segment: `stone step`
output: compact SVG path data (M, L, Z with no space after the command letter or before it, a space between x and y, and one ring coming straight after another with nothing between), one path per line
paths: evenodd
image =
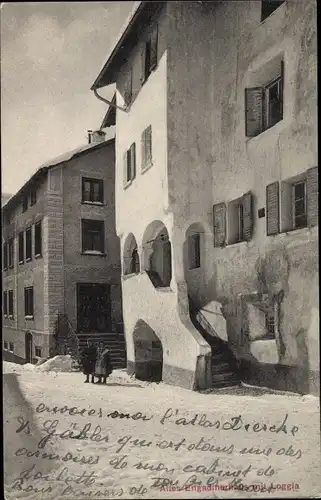
M218 373L212 374L212 382L218 382L227 380L233 378L238 378L238 375L233 371L227 371L229 372L222 373Z
M221 362L213 364L212 362L211 370L212 374L220 373L224 373L228 371L231 371L231 367L229 362Z

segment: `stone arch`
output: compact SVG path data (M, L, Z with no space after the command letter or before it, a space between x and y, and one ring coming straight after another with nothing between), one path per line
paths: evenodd
M125 241L124 247L123 258L123 275L134 274L138 274L140 271L140 262L137 244L136 239L133 233L129 233Z
M169 287L172 279L172 261L171 244L166 226L161 221L157 220L149 224L144 233L142 243L143 250L142 253L142 262L143 268L147 273L150 279L155 287Z
M152 328L143 320L139 319L136 324L134 329L133 336L135 359L135 377L142 380L157 381L158 382L162 380L163 362L163 351L162 344Z

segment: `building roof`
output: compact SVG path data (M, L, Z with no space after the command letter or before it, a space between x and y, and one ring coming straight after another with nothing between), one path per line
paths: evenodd
M116 125L116 108L113 106L109 106L104 118L100 127L100 129L104 129L104 128ZM116 93L115 93L112 98L111 103L115 105L116 103Z
M18 192L11 196L2 207L2 210L5 211L9 210L14 202L18 199L29 185L38 178L39 178L45 175L49 169L63 163L65 163L76 157L77 157L94 149L98 149L98 148L113 142L114 138L109 139L109 140L98 143L94 143L81 146L75 149L58 156L42 164L28 180L18 191Z
M163 6L165 2L149 1L142 1L140 2L135 2L134 6L125 24L117 41L114 45L113 49L108 57L107 62L103 65L102 69L93 84L90 90L98 89L116 82L117 74L121 67L126 61L127 55L137 43L140 35L144 28L149 22L154 14Z

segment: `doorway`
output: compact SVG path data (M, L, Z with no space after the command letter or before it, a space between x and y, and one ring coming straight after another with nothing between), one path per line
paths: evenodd
M32 363L33 359L33 339L32 335L30 331L27 331L25 335L25 358L27 363Z
M111 332L111 310L110 285L103 284L83 283L77 283L77 327L78 333L106 333Z

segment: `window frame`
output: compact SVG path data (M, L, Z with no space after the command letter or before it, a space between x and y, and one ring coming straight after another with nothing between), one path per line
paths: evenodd
M81 253L88 255L105 255L105 221L102 219L81 219ZM98 250L92 249L87 249L83 246L88 240L88 236L83 235L86 230L86 224L88 228L89 223L94 224L99 224L101 228L100 232L100 236L101 240L100 243L102 248ZM91 230L90 233L98 233L98 231Z
M82 204L104 205L104 181L105 180L96 178L82 177L81 185L82 189ZM93 199L94 197L94 184L98 184L99 188L99 199L98 201ZM91 199L85 199L85 183L88 182L89 184L89 198Z
M8 243L7 241L3 243L3 271L6 271L8 268Z
M291 206L292 214L291 212L292 222L292 228L293 230L306 228L308 225L307 199L307 183L305 177L304 179L291 183ZM296 222L295 205L297 202L302 200L303 199L304 201L304 211L303 216L305 217L305 221L304 225L297 225ZM304 186L304 194L303 198L295 199L295 187L301 184Z
M14 267L14 239L12 236L8 241L8 269L13 269Z
M14 317L14 296L13 289L9 289L11 290L8 290L8 317L9 319L13 319Z
M30 206L34 206L37 202L37 190L35 187L31 189L30 196Z
M153 151L152 130L152 126L151 124L147 127L146 127L142 133L141 140L141 153L142 151L141 158L141 171L143 172L150 168L153 164ZM149 145L149 148L146 147Z
M9 350L9 345L8 341L4 340L3 346L4 344L4 350Z
M22 200L22 212L24 213L28 210L29 206L29 199L28 194L24 194Z
M281 73L280 75L272 80L268 83L263 86L263 128L262 132L271 128L278 123L283 120L283 98L284 100L283 91L283 78ZM276 122L272 122L271 116L270 103L270 99L269 92L276 84L278 85L279 101L279 109L280 117Z
M24 316L26 320L30 319L34 319L34 287L32 286L26 286L28 287L24 287ZM30 292L30 297L29 295ZM31 298L32 300L29 299Z
M14 353L14 344L13 342L9 342L9 350L8 348L9 352Z
M198 232L188 235L188 266L189 270L199 269L201 266L201 239L200 234L201 233Z
M42 348L39 346L35 346L35 357L40 358L42 358ZM40 352L40 354L37 354L37 350L41 351Z
M43 251L42 244L42 220L40 220L36 222L34 226L34 248L35 258L38 258L42 256L42 249ZM40 244L39 242L40 247L40 252L36 250L39 250L37 247L37 229L38 231L40 227Z
M25 233L24 231L20 231L18 235L18 264L23 264L25 259L24 243L25 239L24 234ZM22 259L20 258L21 256L22 258Z
M32 226L29 226L25 231L25 261L28 262L32 260ZM30 230L30 254L29 258L27 255L28 245L28 238L27 236L29 233Z
M8 290L4 290L3 293L3 315L6 319L8 316Z

